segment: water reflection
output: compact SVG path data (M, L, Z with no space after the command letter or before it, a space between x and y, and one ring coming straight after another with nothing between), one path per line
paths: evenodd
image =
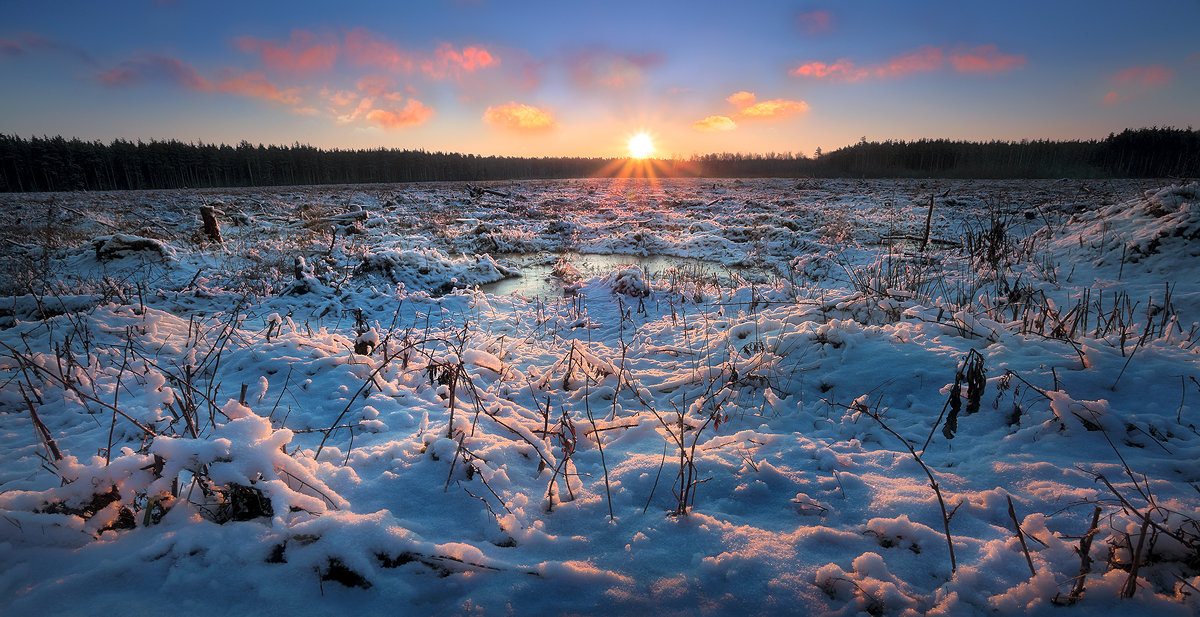
M762 282L768 280L768 275L760 269L741 266L727 266L720 263L701 259L660 255L589 254L568 252L497 256L498 258L516 265L522 273L520 277L506 279L480 286L480 290L495 295L519 294L529 298L551 298L564 296L564 288L571 284L555 275L555 264L562 258L585 280L604 276L629 265L640 266L650 281L664 281L669 284L688 282L727 286L741 281Z

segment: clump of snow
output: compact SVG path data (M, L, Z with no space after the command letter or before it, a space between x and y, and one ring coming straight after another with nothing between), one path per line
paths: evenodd
M282 293L293 295L301 295L309 293L325 295L331 292L330 288L318 279L315 274L315 268L301 254L294 257L294 280Z
M650 286L646 279L645 272L638 266L632 265L615 271L606 277L605 282L612 287L612 293L635 297L644 297L650 294Z

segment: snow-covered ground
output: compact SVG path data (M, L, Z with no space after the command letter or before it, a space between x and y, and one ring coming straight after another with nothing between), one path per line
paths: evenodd
M5 615L211 613L481 615L923 615L1196 615L1200 602L1200 185L1164 182L713 180L500 182L483 194L452 184L0 196L7 224L0 232L0 610ZM197 212L202 204L217 208L222 242L204 237ZM921 248L931 196L934 204L929 247Z

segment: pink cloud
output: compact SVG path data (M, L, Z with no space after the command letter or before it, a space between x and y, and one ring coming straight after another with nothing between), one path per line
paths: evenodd
M259 55L266 66L274 70L293 72L309 72L329 70L333 65L337 56L338 47L337 42L321 38L310 32L302 30L296 30L291 33L290 41L282 46L274 42L247 36L241 37L235 40L235 45L240 51Z
M1104 104L1115 104L1124 102L1151 91L1165 86L1171 83L1175 76L1175 70L1161 65L1148 65L1129 68L1116 72L1109 77L1109 81L1114 85L1114 89L1106 94L1103 98Z
M567 62L570 77L577 86L584 88L622 89L642 83L645 78L645 71L663 62L661 55L655 53L637 54L620 53L609 50L598 50L594 49L578 53L570 57Z
M361 78L356 82L356 88L366 94L372 96L379 96L392 90L394 86L394 80L389 76L369 75Z
M1004 55L999 53L995 45L985 45L965 50L957 50L951 53L950 60L955 69L960 72L999 72L1008 71L1022 66L1027 62L1024 54L1012 55Z
M13 38L0 37L0 58L22 56L30 53L47 52L65 54L88 65L96 65L95 60L89 53L71 45L57 42L35 33L26 32L18 35Z
M25 33L16 38L12 38L0 37L0 56L20 56L33 50L51 47L52 45L50 41L41 35L30 33Z
M376 109L372 110L366 114L367 121L377 124L387 129L397 129L422 124L433 116L433 110L416 99L408 99L404 107L390 110Z
M892 58L882 65L875 67L874 72L877 77L890 77L901 76L909 73L931 71L941 68L945 61L945 56L941 47L926 46L909 53Z
M373 110L374 98L370 97L366 97L361 99L355 109L347 113L339 113L335 108L329 111L334 114L338 124L347 124L353 122L369 113Z
M113 68L96 76L102 84L115 87L125 87L148 82L160 82L172 84L190 90L205 92L218 92L267 100L293 106L301 103L297 88L282 89L267 79L261 71L245 73L229 72L217 80L210 80L199 74L194 68L178 59L155 54L141 54Z
M829 31L832 28L833 16L831 12L823 10L818 10L800 14L798 17L799 22L806 30L810 34L816 34Z
M479 69L497 65L500 61L486 49L474 46L465 47L459 50L448 44L441 44L433 57L422 62L422 70L432 77L440 79L452 73L467 72L473 72Z
M214 88L221 92L279 102L288 105L296 105L301 102L297 88L282 90L273 83L267 80L264 74L258 71L234 76L217 83Z
M1000 53L994 45L984 45L967 49L956 49L947 54L944 47L925 46L904 54L899 55L877 64L860 66L849 59L839 59L835 63L811 62L801 64L789 73L794 76L850 82L871 78L898 78L914 73L939 71L949 66L956 72L975 73L1008 71L1023 66L1026 61L1025 55L1005 55Z
M1111 76L1110 81L1119 84L1130 84L1148 87L1158 87L1163 86L1171 82L1175 74L1175 70L1159 65L1149 65L1126 69L1118 72Z
M363 28L357 28L347 33L345 40L345 52L349 59L356 64L372 66L395 70L410 71L414 68L414 59L412 55L393 44L374 35L370 32Z
M489 124L501 128L526 132L542 132L547 131L555 127L556 123L551 113L542 109L528 105L511 102L507 104L495 107L488 107L483 116L483 120Z
M801 65L790 72L791 75L821 79L826 78L843 81L856 81L867 76L869 72L858 68L853 62L847 59L841 59L832 64L828 64L821 62L811 62Z
M411 72L418 68L430 77L438 80L462 75L498 65L500 61L496 54L481 46L467 46L459 48L444 42L430 55L406 50L362 28L357 28L346 34L344 48L347 56L352 63L365 66L372 66L399 72Z
M721 115L713 115L693 123L692 127L696 130L708 132L727 131L735 129L737 126L736 122L730 117Z
M324 90L320 93L327 98L332 105L339 107L345 107L354 104L359 98L358 93L347 90L332 91Z
M747 91L740 91L726 98L729 103L733 104L739 108L743 108L752 105L756 100L755 94Z
M177 59L156 54L142 53L97 76L100 82L109 86L127 86L150 81L163 81L194 90L211 91L213 86L193 68Z

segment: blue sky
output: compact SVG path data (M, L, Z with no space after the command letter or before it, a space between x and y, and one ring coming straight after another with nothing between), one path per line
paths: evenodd
M394 147L487 154L621 156L631 134L651 133L659 156L722 152L800 152L808 155L867 139L1091 139L1128 127L1197 125L1200 94L1200 2L1192 0L1129 2L933 2L856 0L841 2L499 2L494 0L334 3L146 1L119 2L0 2L0 77L8 87L0 102L0 132L100 139L176 139L207 142L304 143L330 148Z

